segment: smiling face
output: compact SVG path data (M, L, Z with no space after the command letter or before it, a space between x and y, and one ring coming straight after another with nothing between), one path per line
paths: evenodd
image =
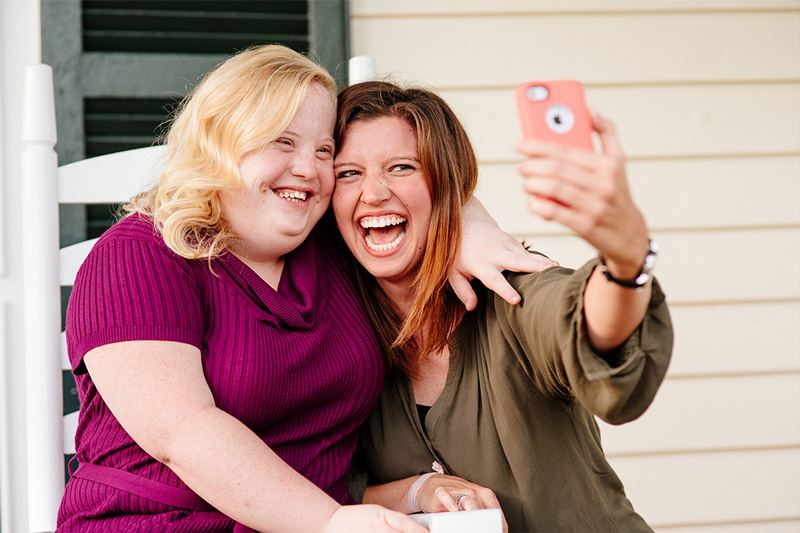
M354 121L347 127L343 144L337 155L335 164L336 186L332 202L337 225L347 245L358 261L385 287L390 283L409 289L422 260L427 242L432 210L432 197L421 168L415 130L404 120L393 115L374 119Z
M241 187L219 192L223 218L239 238L230 249L247 263L262 263L279 261L282 256L298 247L305 239L327 209L333 189L333 159L334 143L332 134L335 117L335 106L329 93L316 83L311 83L303 101L288 128L264 149L246 153L240 160Z

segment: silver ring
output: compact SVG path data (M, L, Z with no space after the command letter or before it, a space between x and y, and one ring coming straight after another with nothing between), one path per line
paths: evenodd
M456 500L456 504L459 510L464 510L464 509L461 504L462 504L463 499L467 498L471 498L472 497L466 494L462 493L457 496Z

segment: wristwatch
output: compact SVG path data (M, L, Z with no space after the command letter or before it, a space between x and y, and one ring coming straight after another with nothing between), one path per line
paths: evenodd
M600 257L602 274L610 281L627 288L640 289L646 285L652 279L652 272L655 266L658 250L658 244L653 239L649 239L649 249L639 273L633 280L621 280L614 277L609 271L601 254Z

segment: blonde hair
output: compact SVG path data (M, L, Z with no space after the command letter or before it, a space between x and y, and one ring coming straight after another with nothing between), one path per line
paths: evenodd
M143 214L152 217L156 228L160 230L167 246L177 254L188 259L212 259L224 251L237 236L226 225L222 216L218 191L237 187L240 182L239 161L244 154L266 146L288 128L312 83L319 83L330 95L335 106L337 86L325 69L299 53L280 45L264 45L247 49L231 57L211 71L182 102L170 127L166 142L168 151L165 169L157 185L133 198L124 208L127 212Z

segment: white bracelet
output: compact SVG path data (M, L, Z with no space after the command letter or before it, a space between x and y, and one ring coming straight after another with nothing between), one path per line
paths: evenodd
M407 494L407 502L408 506L413 513L417 513L422 510L417 506L416 501L416 497L419 490L422 484L431 476L439 474L438 472L432 472L421 475L412 485L409 490Z

